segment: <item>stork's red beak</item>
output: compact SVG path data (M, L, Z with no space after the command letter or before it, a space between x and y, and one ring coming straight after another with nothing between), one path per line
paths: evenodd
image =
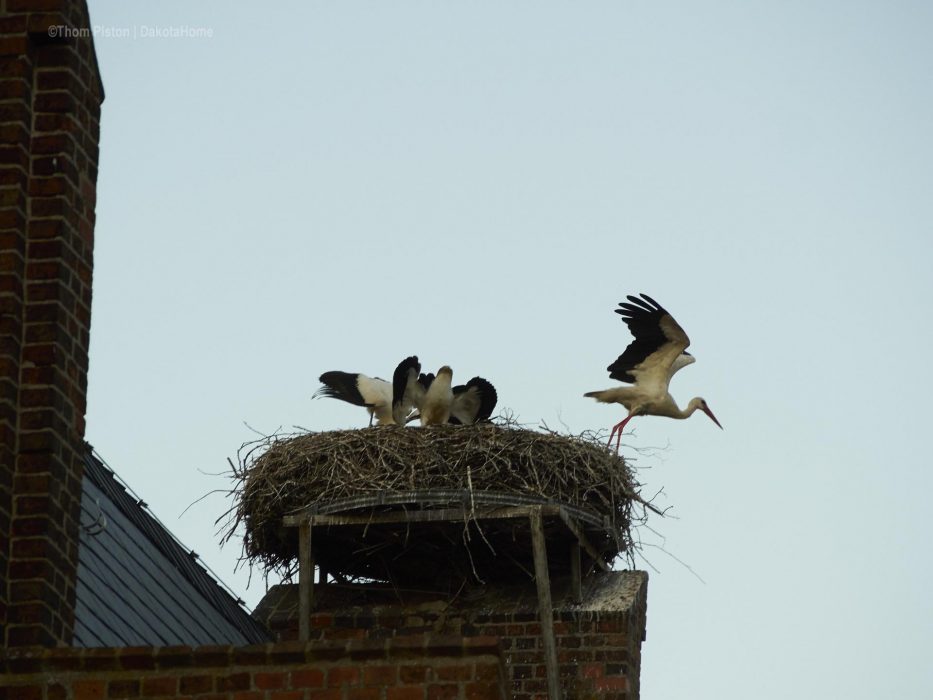
M722 425L719 422L708 406L703 406L702 409L720 429L723 429Z

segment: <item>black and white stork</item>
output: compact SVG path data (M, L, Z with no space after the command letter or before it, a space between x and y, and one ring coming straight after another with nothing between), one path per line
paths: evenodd
M414 365L416 377L420 367L416 357L412 356L400 362L394 373L392 383L377 377L372 377L359 373L351 373L339 371L327 371L318 378L324 385L314 393L314 397L323 396L339 399L355 405L366 407L370 415L370 426L374 416L378 425L404 425L414 406L414 402L417 392L403 392L396 402L394 395L394 385L405 380Z
M422 425L442 424L448 422L453 396L451 385L452 370L447 366L441 367L437 374L420 374L421 365L416 356L412 356L403 361L398 367L393 377L392 398L393 412L397 415L405 414L407 421L420 417ZM409 415L413 408L417 408L417 414Z
M690 343L687 334L671 315L648 295L642 293L640 298L628 294L628 303L621 302L615 312L621 315L635 338L620 356L607 368L611 378L634 385L630 387L620 387L583 394L601 402L622 404L628 411L627 417L612 427L609 439L610 447L613 437L617 436L617 451L620 446L623 428L636 415L654 415L680 419L687 419L697 410L701 410L709 416L718 427L723 428L702 397L693 398L684 409L680 409L668 390L670 379L676 372L695 361L694 357L685 351Z
M445 365L438 370L437 374L425 391L418 409L422 426L447 424L450 418L454 396L452 389L452 369Z
M497 393L493 385L485 379L477 376L472 378L464 385L453 386L453 398L449 422L456 424L471 424L489 421L497 402Z
M393 382L393 399L395 406L404 401L418 409L408 420L420 419L422 426L447 423L456 424L472 424L488 420L497 402L497 394L493 384L481 377L473 377L464 385L452 386L452 369L448 366L441 367L436 374L420 374L420 365L415 358L408 358L405 368L400 365Z

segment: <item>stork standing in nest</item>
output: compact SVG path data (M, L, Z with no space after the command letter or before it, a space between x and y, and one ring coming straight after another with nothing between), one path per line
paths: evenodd
M422 426L430 425L445 424L449 421L454 397L452 389L452 369L445 365L440 368L425 392L419 408L420 417Z
M472 378L464 385L453 386L453 398L449 422L455 424L472 424L482 422L488 422L497 403L497 393L493 385L484 378L477 376Z
M690 343L687 334L671 315L648 295L642 293L640 298L628 294L628 303L622 302L615 311L622 316L634 338L624 352L607 368L611 378L634 385L590 392L583 395L605 403L620 403L629 411L627 417L612 427L609 439L610 447L613 437L617 436L617 452L620 447L622 432L626 424L637 415L654 415L680 419L687 419L697 410L701 410L709 416L717 426L722 427L703 398L695 396L684 409L680 409L668 390L671 377L682 368L696 361L686 350Z
M377 377L370 377L361 373L351 373L340 371L327 371L319 377L323 386L315 392L314 397L325 396L367 408L370 416L370 427L374 416L378 425L404 425L415 405L415 400L421 396L418 392L404 391L397 398L394 394L394 387L401 385L404 390L404 382L411 369L415 367L415 377L420 369L417 358L413 356L401 361L395 370L392 383Z
M401 364L395 375L393 385L393 404L397 406L407 403L415 406L418 410L410 416L409 420L420 419L422 426L449 423L466 425L488 421L497 402L497 392L489 381L481 377L473 377L466 384L452 387L452 369L448 366L441 367L436 374L420 374L420 364L415 356L406 360L407 365L403 368Z

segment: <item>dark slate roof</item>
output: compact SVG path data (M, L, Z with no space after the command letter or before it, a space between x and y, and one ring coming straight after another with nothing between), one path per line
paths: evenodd
M240 601L223 588L195 559L195 555L183 546L140 502L88 446L85 461L73 645L78 647L230 644L239 645L269 641L271 637L264 627L250 617Z

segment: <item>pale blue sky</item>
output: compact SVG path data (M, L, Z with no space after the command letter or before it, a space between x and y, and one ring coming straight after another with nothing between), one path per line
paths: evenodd
M923 435L932 373L923 353L932 345L933 171L933 6L922 2L287 3L261 10L255 3L90 1L93 24L136 31L137 38L96 38L107 99L103 107L87 438L174 532L253 605L263 594L262 582L232 571L239 548L218 549L214 521L228 505L211 497L179 516L188 503L224 482L215 476L251 433L298 425L317 430L365 425L365 412L339 402L310 399L320 373L331 368L386 376L402 357L416 352L428 368L450 363L457 379L480 374L496 383L501 405L531 424L606 429L624 413L581 397L585 391L613 386L605 369L631 339L613 309L628 293L647 292L667 307L691 335L697 363L678 374L671 391L682 404L702 394L726 429L722 432L701 414L688 421L636 418L624 447L670 446L637 462L648 492L662 487L677 519L654 522L668 552L693 567L704 583L658 548L644 550L652 565L642 683L644 698L926 698L933 695L933 569L929 544L933 479ZM212 38L140 38L144 27L210 28Z

